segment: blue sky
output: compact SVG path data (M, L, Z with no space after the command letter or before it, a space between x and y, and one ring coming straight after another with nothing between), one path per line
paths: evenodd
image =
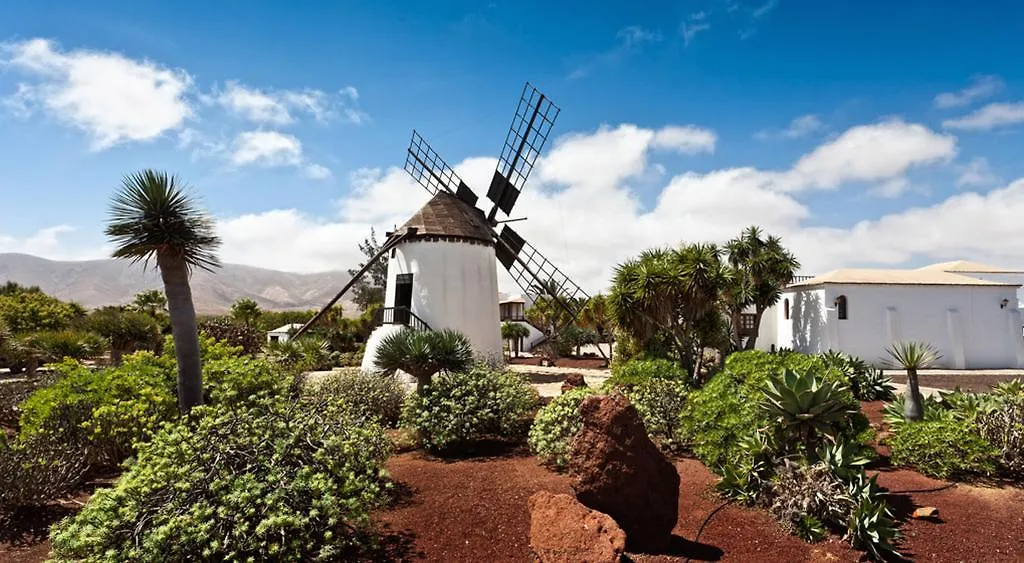
M371 227L392 227L425 201L427 195L399 171L414 126L483 193L524 80L536 84L562 108L552 139L522 203L523 230L535 244L592 288L601 287L614 263L646 247L699 239L722 240L754 221L788 241L809 270L856 265L914 266L945 259L968 258L1024 267L1024 246L1013 243L1024 208L1024 164L1019 157L1024 121L1024 42L1019 41L1024 6L1014 2L820 2L789 0L708 0L700 2L198 2L38 2L7 0L0 23L0 205L0 251L20 251L58 258L90 258L107 253L102 233L107 205L123 174L145 166L170 170L190 182L220 223L224 260L298 271L345 269L358 255L354 245Z

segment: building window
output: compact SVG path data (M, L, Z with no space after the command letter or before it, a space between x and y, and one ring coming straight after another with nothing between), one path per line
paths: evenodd
M790 302L788 298L784 300L784 318L787 320L791 319Z
M841 295L836 298L835 303L837 309L838 315L838 319L842 320L846 320L848 317L847 297L845 295Z

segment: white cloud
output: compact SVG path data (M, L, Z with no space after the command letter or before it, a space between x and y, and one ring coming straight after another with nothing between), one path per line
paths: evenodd
M683 22L680 27L680 31L683 37L685 46L688 46L696 37L699 33L710 29L710 24L703 21L697 21L693 22Z
M257 123L281 126L294 123L302 113L320 122L326 122L340 117L345 121L358 125L366 121L369 117L358 108L359 93L355 87L347 86L333 96L316 89L292 90L263 90L244 85L236 81L228 81L223 90L215 88L212 94L202 97L209 104L217 104L237 116Z
M576 66L566 78L572 80L582 78L588 75L595 69L601 66L617 64L651 44L660 42L663 38L660 32L634 25L622 28L616 34L616 44L607 51L587 57L583 63Z
M272 167L277 166L296 166L302 163L302 144L295 136L275 131L248 131L239 134L235 140L231 157L231 162L236 165L244 165L253 164Z
M717 140L717 136L713 131L693 126L666 126L656 132L651 142L653 147L661 149L672 149L684 154L695 154L703 152L713 153Z
M798 138L807 136L824 129L824 124L818 116L814 114L807 114L793 119L787 127L777 133L766 131L760 131L754 134L754 138L761 140L768 140L776 137L789 138Z
M939 108L949 108L969 105L974 101L990 97L1002 89L1004 85L1002 81L999 77L991 75L978 75L973 78L971 85L957 92L947 92L938 94L934 99L934 105Z
M46 257L50 259L63 260L93 259L102 257L106 255L101 248L85 248L67 244L67 235L75 231L75 228L69 225L58 225L44 228L26 237L16 237L0 233L0 253L20 253Z
M150 140L179 127L195 113L186 96L192 86L192 77L184 70L170 69L147 60L134 60L117 53L93 51L83 49L63 51L52 41L44 39L32 39L25 41L0 45L0 65L9 66L24 74L31 81L19 85L18 92L7 103L16 105L26 112L32 107L38 107L58 119L84 131L90 136L92 150L102 150L123 142Z
M951 135L937 133L920 124L912 124L897 120L887 120L879 123L854 127L802 157L790 171L780 177L777 186L784 190L798 190L810 188L832 189L844 182L857 181L872 182L889 180L900 177L914 167L950 161L957 153L956 138Z
M910 182L904 177L897 177L889 180L885 181L870 189L868 193L873 196L890 199L898 197L907 192L910 187Z
M955 141L915 124L885 122L851 129L796 160L792 168L776 171L739 167L661 178L654 139L665 129L649 129L627 124L563 136L541 160L529 187L524 191L513 215L529 219L511 225L588 291L605 290L615 265L647 248L696 241L725 241L753 223L782 238L804 264L803 273L821 273L834 267L918 265L930 261L968 258L1013 267L1024 267L1024 248L1018 242L1020 218L1024 213L1024 179L984 194L963 192L931 206L911 208L843 228L824 227L798 192L780 191L778 182L800 168L816 187L832 183L873 182L866 190L895 191L908 189L905 174L908 167L939 163L955 153ZM344 270L363 258L356 245L376 226L379 236L405 221L430 196L401 169L362 169L351 177L352 191L334 204L335 213L326 217L311 216L288 208L218 219L225 261L296 271ZM456 171L482 196L497 161L491 157L470 158L456 165ZM634 185L642 180L659 183L653 205L643 206ZM514 285L502 274L502 290L514 291ZM881 145L875 150L864 148L872 143ZM890 153L890 161L875 153ZM51 252L43 244L37 253Z
M315 163L306 165L303 170L303 174L307 177L313 179L327 179L331 177L332 173L330 169L322 165L316 164Z
M988 130L1002 126L1024 123L1024 101L1014 103L991 103L967 115L961 117L943 121L943 127L952 129L971 130Z
M998 183L1002 180L991 170L988 160L983 157L975 157L966 165L959 167L960 175L956 183L958 187L979 187L990 186Z

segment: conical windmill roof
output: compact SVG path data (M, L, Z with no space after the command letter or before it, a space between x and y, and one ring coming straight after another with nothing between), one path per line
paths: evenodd
M493 245L493 234L482 211L460 200L449 192L442 190L435 195L398 230L414 227L418 230L412 238L435 237L442 237L476 241Z

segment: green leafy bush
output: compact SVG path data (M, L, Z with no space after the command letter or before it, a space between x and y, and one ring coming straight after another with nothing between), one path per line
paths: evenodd
M59 374L55 371L48 371L40 375L2 382L0 386L0 426L14 428L18 427L21 414L21 404L30 396L39 389L54 384Z
M221 341L231 346L241 348L243 353L249 355L254 355L261 350L265 342L264 333L250 324L239 323L223 317L218 317L201 322L198 327L201 333L217 341Z
M747 351L732 354L727 358L724 369L712 377L705 385L688 396L681 420L682 431L698 458L713 470L721 472L723 467L743 455L742 441L757 428L766 428L769 422L768 412L759 408L770 380L780 376L788 370L800 374L813 374L820 386L824 381L845 386L845 378L839 371L827 368L819 357L796 353L773 354L757 351ZM868 419L859 413L859 403L847 389L835 391L834 402L841 410L851 412L840 424L837 435L845 441L863 443L870 438L872 431Z
M344 559L346 551L359 545L370 522L369 512L385 500L383 464L389 454L389 444L380 428L370 423L357 424L340 401L298 402L269 399L235 409L228 407L198 407L188 422L168 425L149 443L141 447L136 460L113 488L98 491L81 512L55 526L51 532L52 560L57 561L234 561L257 560L300 561L331 561Z
M360 420L374 420L386 427L391 428L397 427L401 417L403 405L406 398L406 391L394 375L364 373L356 368L332 372L318 381L309 384L306 389L307 395L331 397L344 401L350 405L350 411Z
M578 408L585 397L598 393L594 388L578 388L569 391L555 398L538 412L529 431L528 443L531 450L541 462L557 469L564 469L568 463L568 455L572 440L583 424Z
M830 351L819 356L826 367L836 371L845 378L855 398L865 401L890 400L894 397L894 387L891 383L891 379L885 376L882 371L875 368L859 358L839 352Z
M75 330L62 330L58 331L43 331L32 334L29 339L30 345L39 351L44 361L59 361L65 358L71 358L77 360L83 360L95 357L102 354L106 346L104 339L95 333Z
M972 422L950 416L945 416L937 419L905 423L896 428L894 433L888 440L893 464L914 467L922 474L941 479L974 474L988 475L995 470L995 460L1000 452L978 434Z
M203 365L203 381L205 401L210 404L236 404L265 397L286 395L295 391L297 384L297 374L281 367L267 360L245 356L224 358L205 361Z
M60 375L57 382L32 394L23 404L19 440L28 441L38 438L59 443L83 439L89 463L96 465L115 465L132 454L135 442L148 439L161 423L176 417L177 405L173 390L174 380L173 363L145 352L128 355L121 366L102 370L91 370L69 359L55 367Z
M417 430L423 446L430 450L441 452L460 448L484 437L517 438L524 436L529 426L529 416L538 400L537 392L519 375L506 371L498 371L478 362L468 371L446 373L434 379L424 392L412 395L406 403L403 414L404 421Z
M606 385L613 385L619 387L627 387L639 384L652 379L681 380L687 379L687 375L677 362L664 359L630 359L612 366L612 376L606 381Z
M674 451L686 446L680 416L686 403L690 388L686 383L680 380L653 378L630 387L625 393L642 418L648 435L665 450Z

